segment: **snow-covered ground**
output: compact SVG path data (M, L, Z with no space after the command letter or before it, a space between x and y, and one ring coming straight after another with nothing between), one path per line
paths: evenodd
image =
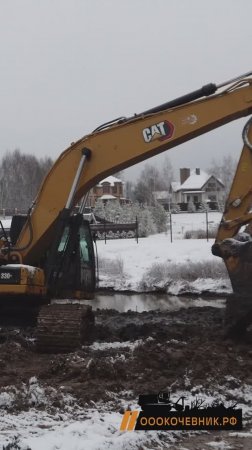
M99 288L111 288L119 291L128 290L140 292L144 290L148 291L164 289L168 294L177 295L187 293L201 294L203 292L224 294L231 292L231 287L227 276L219 279L204 278L204 282L201 278L189 282L182 279L172 279L169 275L169 267L176 265L179 273L179 265L185 264L211 262L214 264L222 264L221 260L212 254L211 249L214 239L183 239L184 233L188 230L206 229L206 215L203 213L195 214L177 214L172 215L173 228L173 238L171 243L171 235L169 230L165 233L153 235L146 238L140 238L138 243L133 239L108 240L107 242L103 241L97 241L98 255L101 260L99 278ZM150 276L149 269L155 265L160 267L159 272L166 266L168 272L155 283L153 281L153 276ZM209 213L208 217L209 221L209 228L218 225L221 217L221 213Z
M207 223L209 232L214 229L219 225L222 215L222 213L218 212L206 212L208 213L202 212L204 213L184 213L172 214L171 219L172 226L171 227L172 231L172 235L174 239L182 239L186 231L205 230L207 229ZM170 234L170 231L167 232Z
M106 449L115 450L138 449L151 442L156 441L160 448L161 442L158 437L158 433L142 432L143 433L135 432L130 433L119 431L122 418L122 413L107 411L105 405L97 404L92 408L86 409L74 407L68 409L68 411L60 411L55 415L32 408L28 411L15 415L4 412L0 414L1 425L0 426L0 441L1 449L8 444L12 443L14 445L9 449L32 450L101 450Z
M186 438L193 439L199 432L186 433L181 431L171 432L145 431L121 432L120 428L123 412L113 411L113 402L101 403L94 403L93 407L83 408L76 406L75 398L66 398L65 407L60 410L54 410L50 412L49 403L50 401L43 388L33 379L33 395L38 397L36 408L32 407L27 411L14 414L7 411L11 401L7 394L1 405L0 412L0 449L17 450L127 450L168 449L174 444L175 448L188 449L181 444L176 447L176 441ZM227 396L237 399L243 411L243 420L244 424L251 420L251 386L245 385L238 389L227 389L227 387L218 386L216 392L210 394L200 386L194 386L190 395L186 392L186 404L195 401L199 391L204 399L204 403L210 405L216 398L225 402ZM246 432L233 432L213 433L209 437L207 432L200 433L208 448L212 446L218 450L244 448L242 447L230 446L230 442L240 445L243 439L252 437L251 429L247 428ZM120 401L122 410L129 408L125 399ZM39 410L39 406L44 405L48 402L48 411ZM133 410L140 409L136 402L129 405ZM174 397L179 398L185 393L179 390ZM227 382L234 383L238 382L232 377L228 377Z

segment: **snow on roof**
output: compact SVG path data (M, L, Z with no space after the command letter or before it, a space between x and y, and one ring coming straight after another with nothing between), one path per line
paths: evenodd
M200 170L200 174L198 175L195 170L191 170L191 175L187 178L183 184L177 183L176 191L173 187L173 189L175 192L183 189L184 192L185 188L187 190L192 190L190 189L198 190L202 188L212 175L210 175L202 170Z
M214 175L210 175L212 176L209 178L214 177L224 188L224 184L222 180Z
M100 197L99 198L99 199L104 200L113 200L118 198L114 196L109 194L105 194Z
M191 190L191 189L188 191L183 191L184 194L188 194L186 193L191 194L196 194L203 193L206 191L204 190Z
M201 189L211 176L202 170L200 170L200 174L196 174L195 170L191 170L191 174L180 187L181 189L185 190L193 190L191 189L197 190Z
M104 182L108 183L112 186L114 186L115 183L120 183L124 184L124 182L118 178L113 176L110 176L104 179L99 182L98 186L101 186Z

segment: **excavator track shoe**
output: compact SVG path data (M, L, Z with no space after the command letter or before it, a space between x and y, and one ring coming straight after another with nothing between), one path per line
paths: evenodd
M37 326L37 331L36 335L37 339L37 351L45 353L65 353L72 352L81 347L84 342L90 339L94 325L94 315L91 306L85 306L78 304L52 304L41 307L38 317Z

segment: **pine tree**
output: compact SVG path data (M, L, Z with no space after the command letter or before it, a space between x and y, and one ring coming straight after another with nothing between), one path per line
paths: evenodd
M164 209L160 203L156 202L154 206L151 208L151 212L153 220L156 226L157 232L159 233L167 231L167 215Z

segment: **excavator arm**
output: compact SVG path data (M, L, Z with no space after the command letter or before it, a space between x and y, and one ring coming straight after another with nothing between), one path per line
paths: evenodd
M51 246L55 236L55 227L60 211L66 208L70 209L97 183L103 178L171 148L234 120L252 114L252 73L218 86L211 84L178 99L129 118L121 118L111 123L106 124L74 143L60 155L45 179L14 248L8 255L8 260L32 265L37 264L47 248ZM247 171L247 191L249 191L250 155L250 150L245 147L245 167L242 162L243 170ZM236 192L239 179L235 183L234 192ZM243 189L240 195L245 195Z

